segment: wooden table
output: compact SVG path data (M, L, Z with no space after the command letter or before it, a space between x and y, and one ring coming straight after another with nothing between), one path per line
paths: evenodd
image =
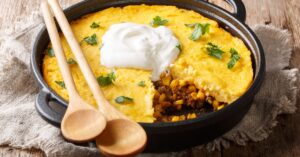
M190 156L197 157L201 156L206 157L261 157L259 156L268 157L300 157L300 111L295 114L291 115L284 115L279 118L279 125L274 130L268 139L257 143L250 143L244 147L233 145L228 149L224 149L220 152L209 152L203 151L195 152L191 152L184 156ZM243 0L247 9L247 24L251 26L258 24L266 24L275 26L281 28L288 29L292 34L294 42L294 51L291 62L294 67L300 68L300 5L299 0ZM27 17L33 11L38 11L39 7L39 0L0 0L0 29L13 25L18 21ZM40 150L24 150L16 149L6 146L0 146L0 156L6 156L19 157L17 156L28 157L30 156L39 157L45 156ZM81 0L61 0L61 4L65 7L80 1ZM211 0L212 2L224 7L228 9L228 7L223 0ZM298 101L297 107L300 107L300 94L297 95ZM300 87L299 83L297 87Z

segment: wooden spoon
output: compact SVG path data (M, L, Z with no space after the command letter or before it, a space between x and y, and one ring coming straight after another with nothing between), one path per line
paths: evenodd
M128 118L113 107L106 99L103 94L95 77L84 56L79 44L74 35L65 15L64 14L62 9L58 4L57 0L48 0L48 2L51 7L59 25L76 58L80 68L89 86L98 105L99 109L105 116L107 120L107 126L103 133L96 139L97 145L102 153L108 156L131 156L136 154L140 152L144 149L147 139L146 134L144 130L140 125L133 121Z
M96 137L103 131L106 126L106 120L102 114L102 113L97 110L83 100L79 95L77 91L69 68L61 45L59 35L52 15L49 7L47 1L42 1L41 5L41 9L43 13L45 23L49 34L58 63L67 90L69 95L69 102L67 110L64 116L61 124L61 128L63 136L68 140L79 143L86 142L92 140Z

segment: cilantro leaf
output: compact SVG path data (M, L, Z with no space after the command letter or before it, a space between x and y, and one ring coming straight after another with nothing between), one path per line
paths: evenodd
M114 80L115 82L116 77L114 73L115 72L112 72L110 73L106 76L99 76L97 79L99 85L102 86L107 86L113 83Z
M166 24L167 22L168 24L168 20L164 19L159 16L156 16L156 18L155 16L150 24L153 26L161 26Z
M77 63L73 58L69 58L67 61L68 64L72 65L73 64L77 64Z
M90 26L90 28L96 28L100 27L100 22L95 23L97 22L93 22Z
M196 24L195 27L194 31L193 32L189 38L190 39L194 41L198 40L202 35L203 33L201 27L201 25L200 24Z
M195 27L196 23L192 24L185 24L186 27L193 28Z
M133 102L133 98L128 97L124 96L120 96L116 98L115 101L117 103L121 104L125 103L129 103Z
M115 81L116 77L115 73L113 72L112 72L108 74L108 77L113 81Z
M209 33L209 30L210 24L206 23L207 24L195 23L193 24L185 24L185 26L190 28L194 28L194 30L190 37L188 38L194 41L198 40L200 38L207 33Z
M180 43L177 45L175 46L179 49L180 53L182 51L182 47Z
M137 86L144 87L146 86L145 81L141 81L137 84L139 85Z
M210 24L206 23L207 24L202 25L202 31L205 33L203 35L207 33L209 33L210 29Z
M240 56L237 51L233 48L230 49L231 57L231 58L227 65L228 67L228 69L232 69L236 63L240 60Z
M98 41L97 43L97 38L96 34L93 34L93 35L89 37L85 37L83 40L87 43L91 45L97 45Z
M47 51L47 55L51 57L54 57L55 55L53 48L49 48Z
M223 58L222 54L223 56L224 51L223 51L216 45L212 43L208 43L207 46L207 50L209 53L209 55L214 57L218 59L222 59Z
M56 81L54 82L62 88L66 89L65 83L62 81Z

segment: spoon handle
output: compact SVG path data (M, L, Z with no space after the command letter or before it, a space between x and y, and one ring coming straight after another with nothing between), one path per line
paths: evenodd
M46 26L47 28L54 51L59 67L61 71L62 76L68 92L70 99L72 99L78 94L76 90L75 84L70 71L69 67L67 63L66 58L64 54L62 46L60 42L60 38L52 14L47 2L48 1L43 0L41 4L41 8Z
M64 13L57 0L48 0L49 5L50 5L59 25L72 51L85 78L89 86L98 105L98 109L106 116L107 120L118 119L116 118L128 118L118 111L112 106L109 103L104 96L94 75L89 65L84 56L80 46L74 35L70 25Z

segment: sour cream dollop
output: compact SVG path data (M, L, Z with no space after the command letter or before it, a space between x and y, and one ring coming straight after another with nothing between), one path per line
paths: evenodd
M100 59L102 65L111 68L117 67L128 68L132 68L148 70L152 70L152 80L156 81L160 79L160 74L167 70L170 64L172 64L178 56L180 52L178 47L179 43L178 39L175 37L170 29L164 26L160 26L156 28L146 25L131 23L121 23L112 25L109 29L104 35L102 39L102 43Z

